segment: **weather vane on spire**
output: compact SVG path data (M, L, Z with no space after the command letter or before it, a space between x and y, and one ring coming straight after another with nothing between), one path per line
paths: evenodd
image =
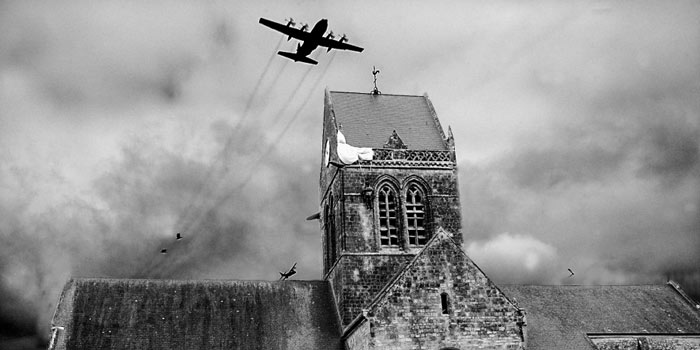
M375 68L377 67L373 66L373 70L372 73L374 77L374 88L372 92L373 95L377 95L381 94L381 91L378 90L377 85L377 74L381 72Z

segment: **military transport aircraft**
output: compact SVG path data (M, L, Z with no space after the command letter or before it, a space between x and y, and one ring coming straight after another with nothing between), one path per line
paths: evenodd
M327 52L332 49L349 50L361 52L365 49L345 43L348 39L344 34L339 40L333 40L334 36L332 30L327 36L325 33L328 27L328 23L327 19L322 19L316 23L311 32L307 32L308 25L304 25L301 29L294 28L295 24L291 18L286 25L271 21L264 18L260 18L259 23L287 35L288 39L295 38L304 42L302 44L298 44L296 53L290 52L278 51L279 55L293 60L316 65L318 62L308 57L309 54L319 46L328 47Z
M293 266L289 269L289 271L285 273L281 272L279 272L280 274L280 280L286 280L291 276L297 273L295 267L296 269L297 262L295 262Z

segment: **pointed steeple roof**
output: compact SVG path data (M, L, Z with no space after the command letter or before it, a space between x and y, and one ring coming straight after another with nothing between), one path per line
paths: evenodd
M358 147L383 148L388 136L394 131L400 135L402 140L410 150L449 150L447 145L445 136L432 105L427 95L422 96L381 94L377 95L364 93L330 91L330 98L336 121L342 128L348 144Z

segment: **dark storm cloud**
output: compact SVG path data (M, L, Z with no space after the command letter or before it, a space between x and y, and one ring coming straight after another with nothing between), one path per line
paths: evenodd
M685 124L680 125L660 125L654 128L650 133L646 151L643 158L644 166L641 170L645 174L651 173L656 176L674 179L678 177L690 174L696 176L700 175L698 164L700 148L697 141L700 140L700 128L693 128L691 125Z
M300 278L316 278L320 273L316 254L318 225L302 220L316 209L316 190L305 164L316 163L306 150L291 158L278 152L290 148L283 140L271 140L265 132L278 132L279 128L260 128L265 118L261 114L238 126L243 106L250 94L243 83L231 83L262 73L257 69L236 70L239 79L233 79L236 36L235 24L214 6L202 7L182 2L165 6L161 3L119 2L96 4L89 2L66 2L51 4L9 2L0 14L0 85L4 107L0 112L0 194L0 263L1 323L15 326L3 328L2 334L37 334L44 338L61 288L70 276L178 278L238 278L277 279L277 271L298 260ZM272 88L263 85L268 94L289 94L283 87ZM250 113L258 113L268 102L257 100ZM252 171L257 175L243 186ZM175 241L177 231L186 238ZM167 247L167 255L158 253Z
M660 282L667 276L698 287L700 208L698 153L700 58L697 2L540 2L526 5L511 1L430 3L410 2L239 3L235 2L70 2L46 3L17 1L0 4L0 204L0 308L4 323L16 324L25 332L36 323L43 337L61 288L69 276L277 279L277 272L299 260L299 279L318 279L321 273L319 223L302 220L318 210L317 171L323 85L333 90L371 91L373 64L380 68L379 87L384 93L417 94L428 91L444 126L451 125L457 142L465 243L471 258L499 283L621 283ZM331 66L326 80L317 79L319 71L279 59L275 49L293 50L296 44L257 24L259 16L281 21L288 16L306 22L328 17L336 33L348 33L351 42L367 48L362 54L320 54L317 68ZM285 135L281 132L308 92L312 101ZM567 267L576 270L576 279L568 278ZM260 97L250 100L258 82ZM268 75L262 68L272 59ZM175 241L177 231L186 238Z
M162 98L168 100L178 97L183 81L214 52L230 48L233 39L232 28L226 21L208 8L182 2L172 3L164 14L162 2L108 2L96 4L87 0L55 3L21 2L7 2L0 23L0 28L5 33L0 40L0 59L8 70L15 70L34 82L37 88L56 104L68 107L77 105L94 104L102 107L117 106L127 103L141 103L143 99Z
M230 266L229 271L220 271L212 277L225 278L276 278L277 270L294 261L300 260L300 273L307 278L315 277L321 270L301 258L318 243L316 235L303 235L304 231L316 232L315 224L310 226L302 219L316 208L299 206L298 202L314 202L314 185L305 180L309 175L299 168L296 160L282 159L273 151L256 170L259 174L249 186L239 187L260 154L254 150L245 156L234 154L226 157L226 161L238 164L239 171L216 170L217 176L206 176L207 169L219 163L209 159L205 161L187 158L151 141L137 138L124 146L119 160L107 168L94 184L94 196L88 200L69 196L52 208L32 214L19 205L2 215L13 220L2 225L3 242L11 242L0 247L3 259L0 273L4 278L3 290L12 296L0 302L0 309L7 311L2 321L15 323L22 328L32 325L38 318L41 329L46 326L58 293L69 274L83 276L160 278L199 278L222 266ZM241 132L254 135L258 149L269 146L257 130L244 128ZM175 219L191 213L187 231L175 226ZM264 261L260 259L261 245L269 256ZM181 232L185 238L180 241L175 240L176 232ZM168 248L168 255L159 254L160 248ZM193 208L187 199L198 202ZM224 147L221 139L216 148Z
M502 250L507 251L505 244L499 235L505 232L519 233L536 242L551 244L557 256L550 261L561 269L574 265L578 268L577 281L559 280L547 267L530 271L502 268L485 258L486 271L494 271L494 278L505 281L522 281L525 275L540 283L643 283L663 281L669 274L697 286L695 274L699 265L700 227L697 219L700 214L700 167L698 162L700 111L692 100L677 101L682 108L669 108L663 100L654 103L653 95L638 97L645 108L616 109L616 115L595 115L552 122L546 131L525 136L517 148L487 164L476 167L461 167L467 181L463 188L465 203L465 227L474 233L477 243L470 247L475 255L482 254L490 244L503 243Z
M692 18L698 9L696 2L691 8L613 3L603 11L580 11L555 32L542 36L514 62L509 79L497 83L503 93L526 94L537 106L528 105L513 114L513 124L521 127L512 133L511 143L489 158L473 163L464 162L460 167L465 231L474 240L466 245L473 256L483 256L483 269L498 281L525 281L541 283L659 283L670 277L689 283L687 287L697 297L700 236L700 166L698 162L700 143L700 65L700 33L697 20ZM522 101L511 98L511 103L488 113L511 113ZM529 249L534 256L509 248L514 242L524 247L551 247ZM524 268L526 259L549 262L536 268ZM576 278L569 279L565 272L570 267L576 271Z

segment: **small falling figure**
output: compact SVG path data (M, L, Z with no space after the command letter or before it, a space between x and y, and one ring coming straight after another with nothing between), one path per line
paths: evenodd
M181 233L177 233L176 238L176 240L181 240L183 237L182 238Z
M570 276L568 277L573 277L574 275L574 273L569 267L568 270L570 272Z
M285 280L296 273L295 266L296 268L297 263L295 262L288 272L284 273L283 272L279 272L281 277L280 276L280 280Z
M167 253L167 249L163 248L164 249L161 249L160 253L162 254L166 254Z

